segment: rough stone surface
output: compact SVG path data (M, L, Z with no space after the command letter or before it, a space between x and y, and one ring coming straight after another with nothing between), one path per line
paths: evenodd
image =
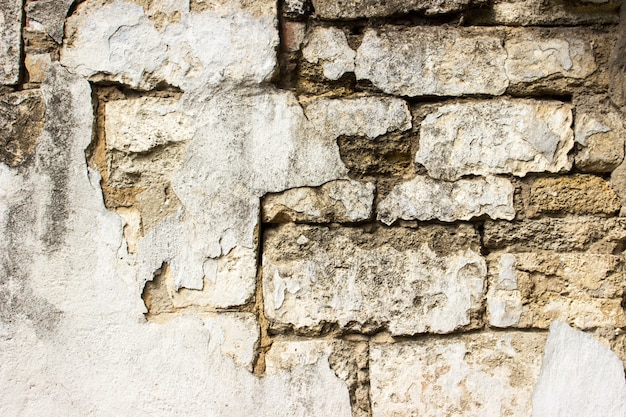
M271 349L265 357L266 369L266 375L272 375L280 371L286 371L297 370L293 375L295 384L307 386L311 382L306 380L315 375L309 370L319 366L323 368L330 367L339 379L331 378L324 383L330 389L337 389L339 393L344 393L347 385L352 405L352 410L349 404L341 404L342 408L333 411L330 415L347 415L357 417L365 417L369 415L369 400L363 396L361 381L362 377L360 373L362 365L359 358L364 352L355 344L337 340L300 340L294 341L281 339L273 341ZM325 392L318 394L324 396ZM341 380L346 384L341 384Z
M112 3L86 2L80 5L66 22L68 37L61 51L61 61L63 65L81 75L95 81L103 80L120 82L135 88L150 89L163 83L189 90L227 80L239 82L256 82L269 81L277 65L275 49L278 44L278 31L276 27L276 2L268 0L255 2L255 8L251 10L235 2L226 4L213 4L201 13L193 13L184 8L178 11L181 19L158 28L155 21L149 18L142 6L121 1Z
M318 188L307 187L291 189L278 194L272 194L265 197L262 203L262 221L268 223L299 222L323 223L338 222L343 223L364 221L371 218L375 187L372 183L366 183L350 180L340 180L327 183Z
M435 219L450 222L460 220L466 220L483 215L487 215L494 219L513 219L515 215L513 204L514 187L508 179L493 177L479 178L449 182L431 179L427 176L418 176L411 180L395 187L390 194L377 205L377 218L387 225L394 223L397 219L408 220L431 220Z
M106 143L108 148L120 151L136 153L147 152L157 147L176 142L189 142L193 137L194 133L192 121L178 109L178 100L172 99L145 97L133 100L118 100L107 103L105 111L106 128Z
M626 137L626 131L623 124L623 115L614 109L606 97L598 96L585 97L578 97L575 103L576 108L575 135L575 140L580 148L575 156L575 167L586 172L611 172L624 160L624 141Z
M35 149L39 136L43 129L45 110L41 93L36 90L28 90L4 95L0 95L0 161L14 167L22 164L31 156Z
M330 99L325 98L317 99L305 105L305 114L308 120L312 122L317 129L324 134L336 137L343 136L366 136L370 138L374 138L395 130L405 131L411 128L411 115L405 101L397 98L377 97L364 96L352 98Z
M616 417L626 415L626 386L624 382L624 365L611 350L589 335L573 329L564 323L556 322L551 325L540 373L532 398L533 406L532 417L557 416L579 417L590 416L607 416Z
M626 315L621 305L623 295L624 269L623 259L615 255L539 251L523 253L493 253L489 255L489 290L487 298L490 325L499 327L547 328L553 320L559 320L571 323L581 329L591 329L599 327L618 328L626 326Z
M597 68L593 51L592 41L580 37L576 31L564 29L558 31L548 32L532 31L524 29L515 31L507 37L506 46L507 58L505 64L506 73L511 84L527 83L547 77L558 78L583 79L595 72Z
M575 175L577 176L539 178L532 182L530 189L528 214L532 216L541 213L568 213L580 215L591 214L600 214L609 215L617 213L621 206L620 202L616 194L610 187L606 181L599 177L588 175Z
M526 416L530 415L532 390L541 366L541 351L545 341L545 335L536 333L486 333L450 337L445 339L431 338L420 341L389 344L372 344L370 350L371 388L373 417L391 417L412 415L427 416L451 415L458 416Z
M2 0L0 3L0 84L9 85L17 84L20 76L21 34L22 8L22 0Z
M490 249L499 249L508 247L510 250L523 252L537 250L573 251L586 250L597 253L613 253L622 247L622 243L626 237L626 218L613 218L605 219L586 216L557 218L545 217L539 219L516 222L494 221L486 220L484 231L484 245Z
M605 2L600 2L595 6L590 6L589 2L573 2L569 0L494 0L491 11L479 10L469 16L468 22L476 24L529 25L555 25L562 24L567 25L590 24L616 24L620 20L617 11L620 4L619 0L613 0Z
M476 250L479 235L469 226L452 227L434 226L417 229L380 229L372 234L359 229L333 229L321 227L285 225L268 231L264 235L263 280L265 311L274 328L291 327L305 331L319 331L325 323L338 325L344 329L359 329L365 331L386 327L394 335L422 333L428 331L436 333L448 333L461 328L470 328L479 324L476 314L482 307L486 270L485 261Z
M425 166L430 176L448 180L453 180L465 175L485 175L503 173L523 176L530 172L558 172L570 169L572 163L568 157L568 153L573 146L573 133L570 127L572 120L571 106L557 101L497 99L492 100L442 105L437 111L427 115L421 125L420 136L420 147L415 161Z
M331 80L338 80L345 72L354 72L354 59L356 55L355 51L350 48L345 35L342 30L337 28L315 27L307 36L305 44L302 50L302 54L304 59L311 63L321 65L323 69L323 73L325 77Z
M379 30L370 29L366 30L361 44L357 51L355 72L357 79L370 81L378 88L387 93L408 96L435 95L439 96L477 94L501 95L509 85L504 66L507 55L503 46L504 34L483 29L469 28L418 27L404 28L385 27Z
M57 44L61 44L63 40L65 19L72 4L75 3L75 0L35 0L27 2L26 7L26 12L28 19L43 25L48 34Z
M473 7L479 6L488 3L484 0L396 0L380 1L376 0L356 1L351 1L313 0L312 2L316 15L324 19L351 19L369 17L379 17L404 14L411 12L418 12L427 15L434 15L452 13L458 12Z
M47 69L49 68L52 62L50 54L46 53L40 54L27 54L25 58L25 67L27 71L28 75L28 79L29 83L40 83L44 81L46 74Z

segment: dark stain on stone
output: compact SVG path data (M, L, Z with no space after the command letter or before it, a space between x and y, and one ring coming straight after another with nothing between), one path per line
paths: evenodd
M76 123L74 117L72 94L63 87L68 82L61 80L69 76L53 66L50 71L57 74L50 74L52 95L47 101L45 129L48 135L43 136L37 153L38 159L37 168L45 175L49 177L51 182L51 194L44 214L46 229L43 235L42 240L48 249L53 252L59 249L64 243L69 207L68 187L71 164L72 128Z
M41 95L38 90L26 90L0 96L0 161L12 167L16 167L25 163L34 152L40 135L43 129L45 108Z

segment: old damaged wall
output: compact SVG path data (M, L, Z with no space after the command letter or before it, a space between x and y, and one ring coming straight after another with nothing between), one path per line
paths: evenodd
M0 0L0 416L587 416L626 416L626 302L625 285L626 213L625 112L626 9L617 0L413 0L409 1L245 0Z

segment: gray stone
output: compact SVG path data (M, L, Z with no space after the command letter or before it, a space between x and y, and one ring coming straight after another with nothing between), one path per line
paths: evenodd
M541 363L540 353L545 341L545 335L537 333L502 332L498 333L484 332L477 334L455 336L443 339L431 337L423 340L388 344L372 344L370 350L371 396L373 417L414 416L526 416L530 414L532 389L538 376Z
M13 85L18 83L20 75L21 47L22 0L0 0L0 84L7 85Z
M508 173L518 176L523 176L530 172L561 172L571 168L568 152L573 146L573 133L570 127L572 120L571 106L557 101L544 101L521 99L495 99L443 105L435 112L427 115L421 125L419 150L416 155L416 161L426 167L430 176L451 181L466 175L485 175L503 173Z
M369 219L372 213L375 186L371 183L366 183L350 180L339 180L327 183L318 188L305 187L287 190L279 194L272 194L265 197L262 202L262 220L269 223L296 222L326 223L337 222L341 223L365 221Z
M263 258L263 283L266 314L275 329L294 327L297 331L318 332L327 324L337 324L340 328L367 331L386 328L394 335L407 335L427 332L444 333L475 327L481 323L477 313L482 309L486 271L485 261L478 252L478 234L469 226L452 227L428 226L415 230L399 228L390 229L380 228L371 234L355 228L328 229L330 228L287 224L267 231L264 237Z
M302 55L305 60L313 64L322 65L324 76L330 80L338 80L345 72L354 72L354 60L356 53L349 46L345 35L341 29L329 27L316 27L308 33L302 51Z
M581 216L557 218L545 217L535 220L527 220L519 222L491 221L485 221L484 236L484 245L490 249L500 249L507 248L512 251L521 252L531 252L537 250L551 250L563 252L586 250L595 253L606 253L611 254L622 247L622 242L626 237L626 218L604 218Z
M570 323L581 329L610 328L620 328L626 326L626 314L621 305L623 295L624 265L621 257L608 254L542 251L520 253L491 253L488 258L489 268L489 291L487 295L487 301L490 325L498 327L547 328L554 319Z
M45 108L41 94L38 90L25 90L0 96L0 161L10 166L14 167L22 164L33 154L44 125Z
M391 193L384 198L377 206L377 218L387 225L394 223L397 219L408 220L431 220L435 219L448 222L460 220L466 220L483 215L487 215L494 219L513 219L515 215L513 204L514 187L508 179L493 177L479 178L450 182L433 179L427 176L418 176L414 179L394 187Z
M350 19L370 17L380 17L417 12L427 15L433 15L453 13L462 11L471 7L483 5L488 2L484 0L395 0L380 1L378 0L350 1L313 0L313 5L316 15L324 19Z
M58 44L62 44L64 33L64 26L66 17L70 8L76 0L36 0L27 2L26 7L26 14L29 20L35 21L43 26L50 37Z
M511 84L527 83L551 76L553 83L555 78L566 78L574 81L583 79L594 73L597 69L591 40L581 37L577 31L569 29L562 29L558 31L544 32L534 30L524 29L522 30L514 30L507 38L505 46L507 57L505 64L506 73Z
M177 10L179 17L178 21L160 25L148 16L142 6L121 1L103 5L96 2L83 2L66 22L68 37L61 51L61 61L63 65L75 72L94 81L113 81L123 83L134 88L149 89L164 83L186 90L198 89L207 84L213 85L225 81L257 83L270 80L277 65L275 51L279 41L276 19L276 2L268 0L254 3L253 11L246 9L245 5L225 5L215 4L201 13L192 13L185 9Z
M554 322L550 327L550 333L547 340L539 378L532 396L533 407L532 417L546 417L551 416L566 417L580 417L595 416L620 417L626 415L626 388L623 364L611 350L589 335L571 328L566 323Z
M487 29L428 26L405 28L384 27L376 30L370 29L366 30L361 44L357 51L355 72L358 80L370 80L374 86L387 93L406 96L434 95L439 96L477 94L501 95L505 91L509 84L504 65L507 54L503 46L504 38L502 33Z
M468 16L468 23L475 24L518 25L528 26L539 25L572 25L595 24L616 24L620 21L617 11L620 4L620 0L613 0L601 2L596 5L584 4L578 4L569 0L494 0L491 10L478 9Z
M576 143L581 147L575 156L575 166L580 170L586 172L611 172L624 160L624 141L626 137L626 130L623 124L623 115L614 108L605 96L586 96L575 99L576 115L575 126L574 130Z
M411 115L406 102L397 98L366 96L359 97L334 99L324 98L316 99L304 104L304 111L307 118L321 134L336 137L343 136L366 136L370 138L374 138L396 130L403 131L411 129Z

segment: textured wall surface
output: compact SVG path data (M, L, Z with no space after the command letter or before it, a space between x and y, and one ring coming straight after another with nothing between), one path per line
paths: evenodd
M0 0L0 416L186 416L313 416L398 417L412 416L619 417L626 416L626 161L626 8L617 0L345 0Z

